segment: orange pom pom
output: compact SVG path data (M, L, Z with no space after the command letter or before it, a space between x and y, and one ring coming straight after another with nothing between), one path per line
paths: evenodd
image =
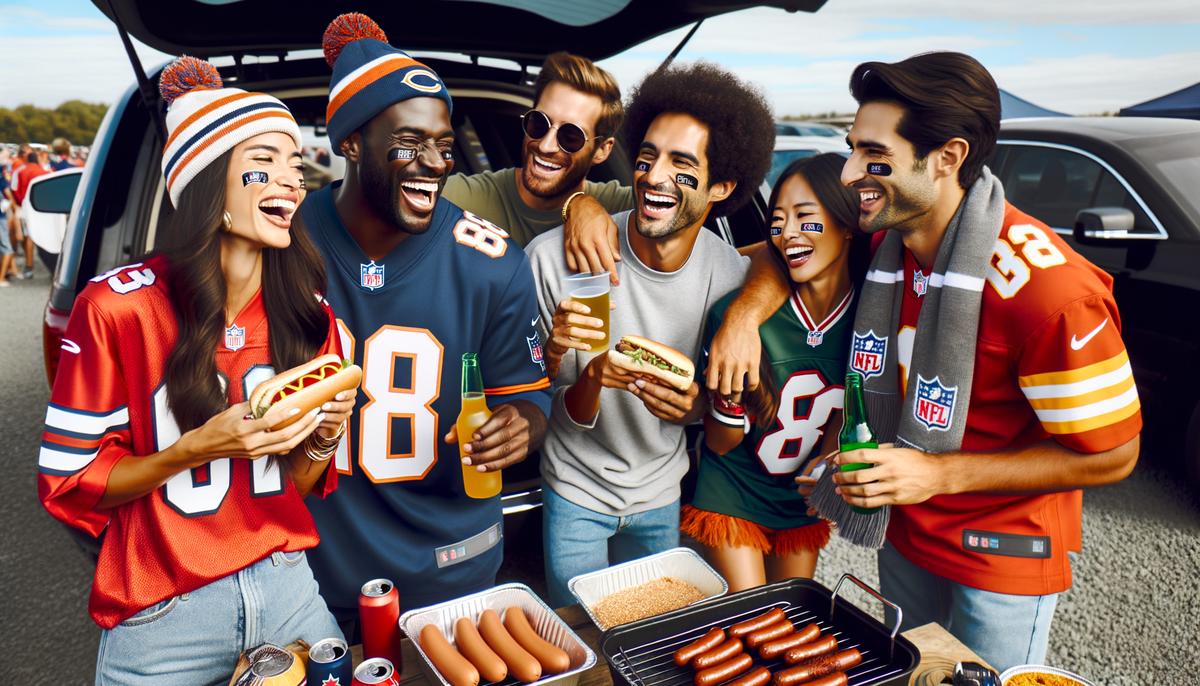
M223 87L222 79L216 67L207 61L188 56L182 56L165 68L160 76L159 89L163 100L169 105L177 98L191 91L205 89L219 89Z
M335 18L328 26L323 37L323 50L327 62L332 68L346 45L354 41L366 38L375 39L385 43L389 42L386 33L371 19L362 13L346 13Z

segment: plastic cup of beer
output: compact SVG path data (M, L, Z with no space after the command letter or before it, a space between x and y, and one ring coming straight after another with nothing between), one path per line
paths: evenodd
M586 306L590 309L589 316L599 319L604 323L600 329L604 335L604 339L587 339L590 346L590 352L603 352L609 348L610 276L608 272L601 272L592 274L581 274L570 276L565 279L568 296L573 300Z

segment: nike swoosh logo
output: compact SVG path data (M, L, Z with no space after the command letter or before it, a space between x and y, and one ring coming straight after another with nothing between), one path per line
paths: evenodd
M72 340L63 338L60 348L63 350L70 353L77 354L81 352L80 346Z
M1091 340L1108 324L1109 320L1107 317L1102 323L1090 332L1080 339L1073 335L1070 344L1072 350L1077 351L1083 348Z
M540 315L538 315L533 318L530 325L531 327L536 326L540 318Z

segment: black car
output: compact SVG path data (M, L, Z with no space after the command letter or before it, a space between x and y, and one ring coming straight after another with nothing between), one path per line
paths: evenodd
M713 3L702 0L634 0L616 3L598 0L560 3L430 0L420 3L368 0L292 4L281 14L278 4L261 0L210 2L147 0L93 0L94 4L126 33L164 53L233 58L233 64L220 70L227 85L271 94L286 102L300 126L323 130L331 71L319 53L323 28L339 13L357 11L373 17L389 34L391 41L438 71L454 97L455 171L470 173L520 164L520 117L531 105L536 70L549 53L563 49L598 61L664 32L703 21L706 17L758 5L815 12L826 0L787 0ZM94 276L132 262L151 251L172 210L160 169L163 107L154 84L163 65L147 73L128 46L137 80L110 108L96 136L84 174L74 176L70 187L47 188L34 201L42 211L71 212L44 319L44 356L48 380L53 383L61 342L75 297ZM506 515L541 505L536 457L506 471L503 498ZM730 217L709 220L709 228L738 246L759 240L765 202L760 198ZM598 181L632 178L620 149L604 164L593 168L589 177ZM319 188L313 177L308 175L309 190Z
M1126 342L1142 401L1148 438L1164 437L1167 445L1186 445L1183 456L1188 473L1200 487L1200 318L1200 157L1200 121L1127 117L1067 117L1008 120L1002 123L999 143L991 167L1003 183L1008 201L1051 226L1090 261L1112 274Z

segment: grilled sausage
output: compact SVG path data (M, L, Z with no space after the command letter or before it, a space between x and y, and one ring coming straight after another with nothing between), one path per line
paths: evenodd
M861 653L856 649L851 648L831 655L824 655L798 664L776 673L773 680L774 686L791 686L802 683L809 686L808 681L838 672L843 672L859 664L862 660Z
M771 673L768 668L760 666L749 673L726 685L729 686L764 686L771 680Z
M815 640L820 637L820 627L815 623L811 623L789 635L766 642L759 647L759 656L766 660L772 660L784 654L787 650Z
M682 667L687 666L695 657L711 650L722 643L725 639L725 631L718 627L714 627L700 638L677 650L674 654L674 661L677 666Z
M488 609L481 613L478 626L481 635L490 648L497 653L507 666L510 675L523 682L528 683L538 680L541 676L541 665L534 657L517 643L504 627L495 611Z
M743 651L743 647L741 639L735 638L730 638L713 649L694 658L692 665L696 670L701 670L721 664L734 657Z
M827 676L804 682L802 686L847 686L848 680L846 673L840 671Z
M748 654L743 652L732 659L715 666L696 672L694 679L695 686L715 686L740 674L750 667L753 663L753 658Z
M479 674L485 681L494 683L502 681L507 678L508 670L503 660L485 643L471 619L467 617L460 617L454 625L454 636L456 649L478 670Z
M773 609L761 615L735 624L729 630L729 636L734 637L740 637L787 619L786 615L782 609L778 608Z
M543 639L536 631L530 623L523 609L518 606L513 606L506 609L504 616L504 625L519 645L535 657L542 667L543 674L557 674L567 671L570 667L570 659L565 651Z
M757 630L747 635L745 639L745 644L748 649L753 649L771 640L780 638L792 633L795 628L791 621L786 618L782 621L771 625L765 628Z
M835 636L827 635L818 640L797 646L787 650L784 654L784 659L787 664L791 665L833 652L837 649L837 640Z
M440 630L434 624L428 624L420 632L419 640L421 648L437 670L452 686L478 686L480 675L477 669L461 654L447 640Z

